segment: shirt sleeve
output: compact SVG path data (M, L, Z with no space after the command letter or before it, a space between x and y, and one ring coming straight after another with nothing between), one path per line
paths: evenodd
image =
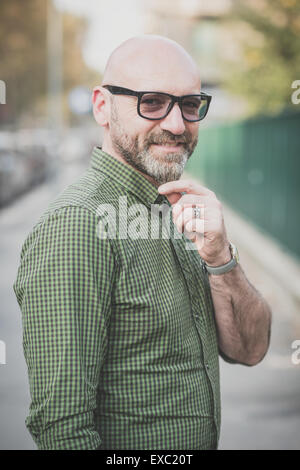
M22 250L20 265L13 287L22 312L23 340L23 348L28 371L31 400L29 414L25 422L28 429L39 449L97 449L102 443L94 422L94 412L97 406L97 387L106 348L111 307L111 294L115 269L115 260L109 239L97 238L97 217L91 211L72 205L55 211L33 230L25 242Z

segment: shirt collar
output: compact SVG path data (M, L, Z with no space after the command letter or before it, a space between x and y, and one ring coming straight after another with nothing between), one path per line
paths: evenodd
M145 204L150 207L151 204L160 204L164 202L170 204L167 198L159 193L156 186L152 184L149 180L131 166L116 159L116 158L105 152L99 147L94 147L91 159L91 167L107 175L127 190L132 193Z

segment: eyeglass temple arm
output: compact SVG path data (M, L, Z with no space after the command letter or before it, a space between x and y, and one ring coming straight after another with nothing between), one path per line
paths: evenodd
M109 90L112 94L122 95L139 96L140 94L140 92L136 92L132 90L125 88L116 86L104 85L103 84L103 88L105 88Z

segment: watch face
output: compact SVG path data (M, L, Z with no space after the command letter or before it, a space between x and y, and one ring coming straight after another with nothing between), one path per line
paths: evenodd
M236 247L236 246L231 243L230 244L231 249L232 257L236 259L237 263L239 260L239 256L238 251Z

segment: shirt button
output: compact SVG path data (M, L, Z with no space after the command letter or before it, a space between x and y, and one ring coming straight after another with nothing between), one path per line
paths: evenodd
M209 370L210 368L209 364L207 363L205 364L206 370Z

